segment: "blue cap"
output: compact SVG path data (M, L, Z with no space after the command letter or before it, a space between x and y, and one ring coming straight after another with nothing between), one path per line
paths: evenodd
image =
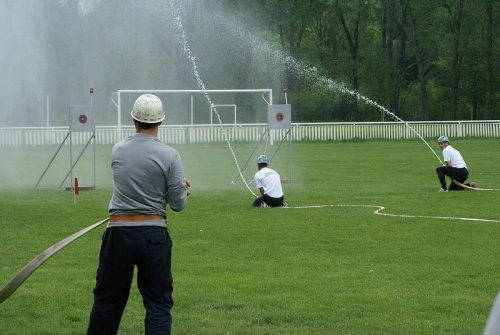
M267 156L265 155L260 155L257 160L257 163L260 164L262 163L269 164L269 160Z
M438 139L438 143L447 142L449 142L449 140L447 136L440 136Z

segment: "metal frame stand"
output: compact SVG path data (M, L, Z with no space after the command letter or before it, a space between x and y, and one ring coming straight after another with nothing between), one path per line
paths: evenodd
M73 164L72 149L72 132L70 131L68 132L54 155L53 156L48 165L44 171L36 184L34 188L36 189L44 176L53 162L55 158L58 154L60 150L68 138L70 138L70 169L59 186L60 189L70 174L71 176L71 189L74 188L73 170L76 165L83 154L92 140L93 138L93 158L94 156L93 163L93 187L87 187L87 189L95 189L96 183L96 152L95 133L95 129L92 134L82 151L78 156L75 162Z
M290 160L289 173L289 179L285 182L292 182L292 138L290 133L292 128L289 128L282 139L281 139L280 143L272 156L269 157L271 162L284 142L287 136L289 136L289 156ZM271 130L267 127L261 137L259 141L245 163L241 171L242 174L245 168L254 156L255 152L262 141L267 134L266 148L264 151L265 154L269 156L268 151L270 151L269 145L270 139L270 132ZM233 182L233 183L237 182L240 176L239 172Z

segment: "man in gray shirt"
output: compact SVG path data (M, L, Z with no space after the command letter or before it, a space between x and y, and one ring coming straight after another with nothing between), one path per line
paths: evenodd
M145 334L171 334L172 317L171 317L173 282L171 271L171 241L166 225L166 204L174 211L181 211L186 207L190 183L184 176L182 163L178 152L157 139L158 129L165 117L161 100L154 95L144 94L137 99L131 112L136 130L135 134L115 144L112 150L113 194L109 204L110 219L102 241L94 293L94 302L90 317L87 334L116 334L128 299L135 266L138 266L137 283L146 310L145 323Z

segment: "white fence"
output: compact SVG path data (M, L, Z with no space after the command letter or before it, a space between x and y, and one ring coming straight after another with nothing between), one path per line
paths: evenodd
M362 139L409 139L421 137L426 138L436 138L444 134L451 138L468 137L500 137L500 120L493 121L465 121L431 122L371 122L349 123L293 123L289 134L287 130L274 130L266 134L267 124L213 125L195 125L161 126L158 135L159 139L167 143L175 144L213 142L236 141L247 141L252 142L259 141L265 134L270 136L272 141L279 141L289 135L293 141L318 141ZM69 131L69 127L40 127L38 128L0 128L0 147L49 146L62 144ZM129 136L135 132L134 127L123 127L103 126L96 128L96 144L109 145ZM84 132L73 132L70 137L72 145L84 145L91 139L92 133ZM69 139L64 143L69 146Z

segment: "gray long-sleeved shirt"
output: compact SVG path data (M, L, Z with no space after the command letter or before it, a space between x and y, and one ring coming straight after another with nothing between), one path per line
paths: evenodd
M113 194L109 204L109 215L128 214L154 214L166 217L166 208L167 202L173 211L180 211L184 209L187 203L187 195L182 164L179 153L153 136L140 133L135 134L115 144L112 150ZM137 223L124 224L120 222L119 226L130 225L137 225ZM108 224L109 227L115 224Z

